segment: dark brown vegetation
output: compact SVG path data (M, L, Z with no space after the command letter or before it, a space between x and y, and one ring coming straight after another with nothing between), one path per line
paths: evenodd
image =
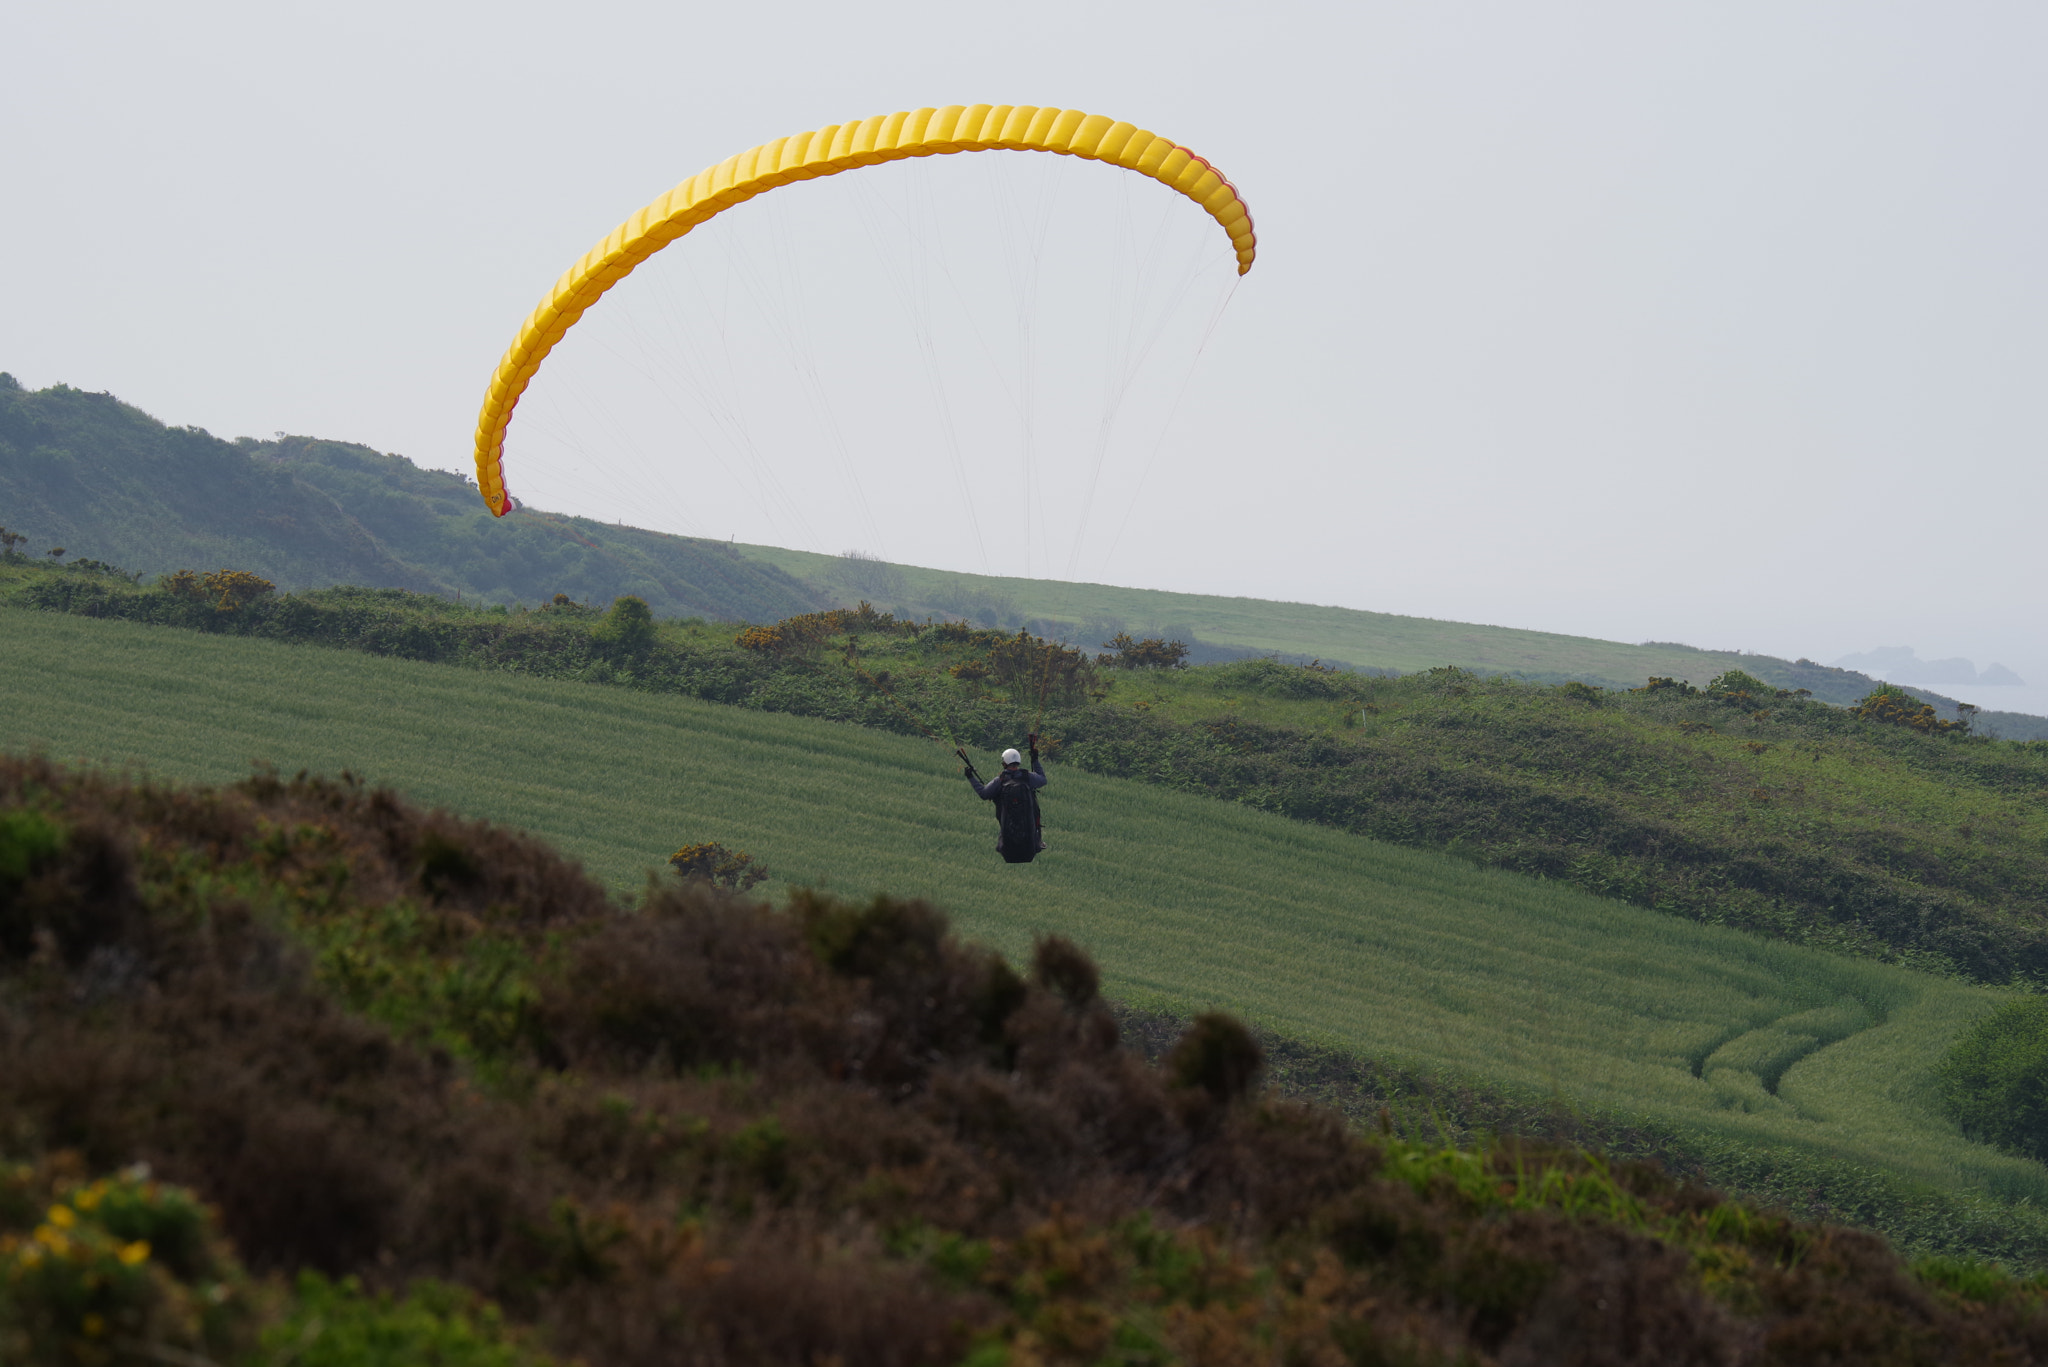
M1040 943L1028 975L949 935L936 908L884 898L859 906L806 895L777 910L698 882L660 884L627 909L538 842L341 781L262 775L234 790L184 790L4 759L0 790L0 1149L20 1160L68 1152L94 1172L142 1160L213 1201L242 1256L259 1273L315 1269L392 1287L426 1275L471 1286L588 1363L1449 1363L2026 1362L2048 1357L2038 1290L1973 1266L1907 1267L1876 1237L1763 1215L1642 1167L1618 1170L1569 1151L1439 1149L1351 1131L1337 1115L1261 1091L1259 1046L1230 1018L1201 1017L1155 1066L1123 1046L1087 956L1057 938Z

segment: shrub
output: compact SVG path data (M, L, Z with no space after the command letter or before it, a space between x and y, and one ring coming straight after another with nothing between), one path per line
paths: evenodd
M30 876L61 850L64 836L63 828L51 818L32 810L20 809L0 813L0 908L4 908L7 900Z
M1317 662L1306 665L1288 664L1272 657L1237 662L1215 668L1214 679L1224 689L1261 693L1289 699L1331 699L1350 696L1347 679L1334 668Z
M991 649L985 661L990 675L1010 692L1013 701L1021 707L1044 704L1047 700L1064 705L1076 702L1093 679L1093 667L1082 652L1035 637L1020 629L1014 637ZM971 677L955 671L956 677Z
M743 850L729 849L717 841L686 845L671 855L668 861L681 878L701 880L720 887L746 892L769 877L769 870L764 866L756 866L751 855Z
M1754 707L1763 702L1783 696L1781 691L1744 671L1731 669L1710 680L1705 689L1707 695L1732 705Z
M1052 992L1077 1010L1094 1004L1099 994L1100 982L1099 971L1086 953L1066 937L1052 935L1039 938L1034 945L1033 979L1040 986Z
M297 1367L379 1367L399 1363L431 1364L435 1367L537 1367L551 1360L528 1345L504 1323L498 1309L469 1291L428 1279L415 1283L404 1296L366 1293L355 1277L333 1281L309 1271L298 1276L291 1313L263 1331L262 1346L270 1362L291 1362Z
M0 963L10 956L25 958L47 947L58 949L68 963L81 961L101 942L132 928L138 917L130 856L121 838L101 822L65 823L34 810L19 809L0 815Z
M592 637L622 655L635 656L643 654L655 643L656 631L651 609L644 600L636 596L628 595L616 598L604 619L592 631Z
M1954 1045L1941 1074L1944 1102L1966 1134L2004 1150L2048 1162L2048 998L2032 996L2009 1003L1986 1017Z
M89 1183L78 1180L75 1160L64 1157L39 1165L0 1165L0 1362L93 1363L148 1360L189 1361L193 1353L224 1362L246 1347L253 1336L254 1308L242 1275L220 1239L211 1212L186 1190L153 1181L140 1165Z
M1857 717L1882 724L1901 726L1925 733L1966 732L1970 729L1968 720L1946 721L1940 719L1934 707L1896 685L1882 684L1858 702L1852 711Z
M1161 668L1185 669L1189 647L1181 641L1155 638L1135 640L1127 633L1119 633L1110 641L1102 643L1108 653L1098 657L1099 664L1122 669Z
M556 617L576 618L590 616L595 610L587 605L578 602L565 593L558 592L554 594L548 603L542 605L537 611Z
M1166 1072L1175 1085L1200 1089L1218 1104L1227 1104L1252 1091L1264 1066L1264 1051L1245 1024L1226 1014L1213 1012L1197 1016L1166 1059Z
M222 569L199 575L190 570L180 570L161 579L157 587L172 596L196 602L211 602L218 612L232 612L275 591L275 583L247 571Z

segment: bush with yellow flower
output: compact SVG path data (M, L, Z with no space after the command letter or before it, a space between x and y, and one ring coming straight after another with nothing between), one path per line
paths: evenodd
M211 1212L185 1189L154 1181L140 1164L92 1181L82 1181L74 1163L61 1158L40 1164L0 1164L0 1361L99 1364L162 1361L180 1353L226 1362L252 1344L254 1333L252 1309L245 1281L217 1232Z

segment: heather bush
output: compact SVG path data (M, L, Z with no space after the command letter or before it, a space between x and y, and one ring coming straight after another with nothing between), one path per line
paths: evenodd
M1227 1104L1250 1091L1264 1065L1263 1051L1248 1029L1233 1017L1220 1013L1206 1013L1196 1017L1166 1059L1166 1072L1176 1085L1200 1090L1219 1103Z

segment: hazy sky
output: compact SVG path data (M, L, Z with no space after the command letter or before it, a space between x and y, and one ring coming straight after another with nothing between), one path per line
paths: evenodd
M1428 616L1826 659L1883 644L2007 665L2048 684L2042 606L2048 508L2048 5L2013 2L1107 4L889 9L852 5L69 3L9 7L0 186L0 366L33 387L63 381L226 436L279 430L354 440L461 469L484 382L518 323L560 271L630 212L705 165L773 136L911 106L980 100L1073 106L1133 120L1193 146L1232 176L1257 215L1261 252L1198 358L1195 347L1228 273L1187 273L1192 311L1165 318L1153 396L1126 415L1085 529L1078 526L1102 395L1049 360L1036 371L1039 463L1026 478L983 423L1004 395L887 354L878 293L836 287L862 255L785 278L773 250L916 207L955 254L898 256L967 294L1024 290L1007 256L945 225L999 195L1071 225L1117 221L1140 244L1161 204L1074 160L930 180L883 179L741 222L633 301L592 311L616 328L634 315L745 340L754 280L771 282L829 378L862 376L861 401L810 403L808 439L767 412L720 457L714 409L775 383L762 373L702 399L707 427L682 411L656 456L645 431L610 446L603 421L649 420L624 397L562 440L619 467L582 485L584 510L644 524L938 564L1323 602ZM1035 298L1077 338L1108 289L1071 242L1042 256ZM595 387L606 379L597 331L561 374ZM1202 236L1198 210L1163 220L1176 251ZM1104 528L1135 500L1139 513L1115 542ZM950 421L962 467L931 443ZM1162 394L1188 382L1171 421Z

